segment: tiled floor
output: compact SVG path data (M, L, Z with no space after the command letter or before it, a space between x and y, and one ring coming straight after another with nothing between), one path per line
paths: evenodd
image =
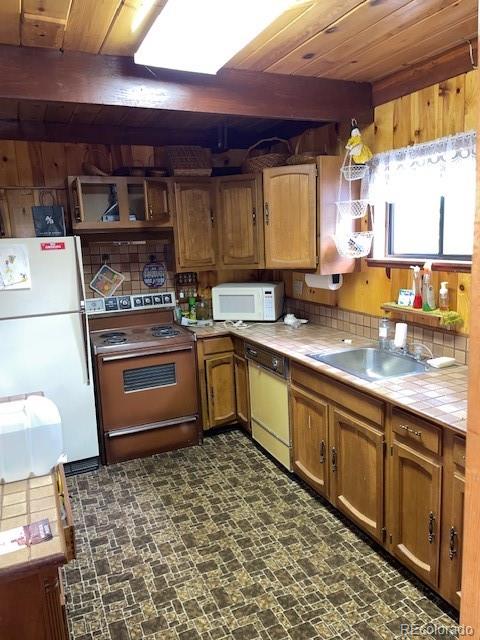
M202 446L104 468L95 473L68 479L77 526L78 560L66 567L68 611L73 640L199 639L208 640L292 639L401 638L400 624L455 624L421 589L419 584L400 572L322 502L268 459L240 432L234 431L207 438Z

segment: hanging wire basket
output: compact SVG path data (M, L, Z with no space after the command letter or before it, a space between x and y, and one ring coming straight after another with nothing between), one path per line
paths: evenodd
M368 211L369 203L369 199L359 199L355 200L340 200L336 202L337 211L342 217L356 219L364 217Z
M349 182L362 179L367 175L368 171L368 165L361 165L350 164L343 166L341 170L344 178Z
M364 231L361 232L337 233L334 237L335 244L338 252L342 257L359 258L368 256L371 250L374 233L373 231Z

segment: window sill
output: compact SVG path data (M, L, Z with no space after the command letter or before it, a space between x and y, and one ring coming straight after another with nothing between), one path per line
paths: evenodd
M367 265L370 267L376 267L388 269L407 269L411 266L418 266L422 267L429 258L422 259L394 258L387 257L382 259L367 258ZM470 273L471 271L472 261L453 261L440 260L436 261L432 259L432 271Z

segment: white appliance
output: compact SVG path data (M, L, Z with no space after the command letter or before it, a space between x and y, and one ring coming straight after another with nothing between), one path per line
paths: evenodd
M28 255L30 269L31 287L27 289L0 288L0 397L17 395L41 391L56 404L61 416L64 448L69 463L85 461L70 467L77 470L97 467L99 451L89 338L88 320L83 308L85 293L80 241L79 237L59 237L50 242L45 238L16 238L0 240L0 252L4 253L21 245Z
M213 320L231 320L258 321L265 322L278 320L282 313L284 296L284 287L283 282L273 283L225 283L212 288Z
M257 442L290 471L292 471L291 442L286 359L281 355L274 353L250 343L245 343L245 352L248 362L248 366L250 401L252 437Z

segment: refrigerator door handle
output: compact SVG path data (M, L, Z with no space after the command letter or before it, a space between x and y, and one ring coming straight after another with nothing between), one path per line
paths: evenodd
M77 236L74 237L76 264L80 287L81 300L79 302L82 326L83 346L85 359L86 381L87 386L91 385L90 365L89 354L89 335L88 318L85 309L85 299L86 295L83 274L83 263L81 257L81 251L80 238Z

